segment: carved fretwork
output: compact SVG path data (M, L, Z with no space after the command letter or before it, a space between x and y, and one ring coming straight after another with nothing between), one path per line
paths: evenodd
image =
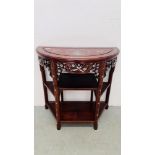
M40 65L47 68L49 72L51 77L52 77L52 73L50 68L51 62L50 60L40 57L38 57L39 63Z
M106 68L111 68L109 67L114 68L115 67L117 60L117 58L115 58L111 60L106 62Z
M98 78L99 72L98 73L99 67L99 63L83 63L67 62L68 63L62 62L57 62L58 77L60 74L61 73L68 73L66 72L73 73L80 73L78 74L87 73L94 73L96 77L97 78Z
M99 63L95 62L96 63L83 63L69 62L65 63L67 62L57 62L57 73L59 78L60 73L68 73L66 72L73 73L94 73L97 80L98 80L99 72ZM40 65L46 67L49 71L52 78L52 75L50 67L51 61L47 59L40 57L38 57ZM108 69L113 68L114 68L117 60L117 58L115 58L109 61L106 61L106 68L104 72L104 76L105 78Z
M110 69L114 68L116 64L117 60L117 58L115 58L109 61L106 61L106 69L104 73L104 76L106 76L107 71Z
M113 59L111 61L111 67L114 68L116 64L117 60L117 58Z
M47 59L40 57L38 57L39 61L39 62L41 66L50 67L50 61Z

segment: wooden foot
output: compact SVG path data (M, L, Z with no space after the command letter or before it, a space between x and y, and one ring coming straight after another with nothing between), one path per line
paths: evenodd
M106 111L109 107L109 105L106 105L105 107Z
M48 109L48 107L49 106L45 105L45 109Z
M98 128L98 123L96 122L94 122L94 130L97 130Z
M61 128L61 124L59 123L57 123L57 130L60 130Z

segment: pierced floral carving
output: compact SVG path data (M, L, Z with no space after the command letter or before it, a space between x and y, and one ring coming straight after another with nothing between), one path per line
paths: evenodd
M73 73L94 73L96 78L97 79L98 79L99 73L99 66L100 64L96 62L97 63L83 63L67 62L68 63L64 62L57 62L57 73L59 78L60 73L68 73L66 72ZM50 68L51 62L50 60L40 57L38 57L40 65L45 67L49 70L51 77L52 75L52 73ZM106 61L106 68L104 73L104 77L105 77L108 69L113 68L114 68L117 60L117 58L115 58L109 61Z
M115 58L109 61L106 61L106 69L104 73L104 76L106 76L107 71L110 69L115 67L117 60L117 58Z
M117 60L117 58L113 59L111 61L111 66L112 68L115 67Z
M117 58L115 58L111 60L106 62L106 68L108 68L113 67L111 68L115 67L117 60Z
M96 77L97 78L99 74L99 63L83 63L67 62L68 63L62 62L57 62L57 67L58 75L60 75L60 73L68 73L66 72L75 73L94 73Z
M49 67L50 65L50 61L47 59L41 58L43 57L38 57L39 61L39 64L42 66Z
M51 63L50 60L40 57L38 57L39 63L40 65L47 68L50 74L51 77L52 75L52 73L50 67Z

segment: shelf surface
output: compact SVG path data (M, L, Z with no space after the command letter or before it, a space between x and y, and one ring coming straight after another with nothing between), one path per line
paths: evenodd
M82 74L84 75L76 74L72 74L64 73L60 75L59 84L58 82L59 89L64 90L90 90L94 89L92 90L97 90L97 85L98 87L97 81L94 75L92 74ZM43 84L54 94L54 92L53 81L45 81L47 82ZM101 89L101 94L111 85L107 82L103 82L102 91Z
M69 88L68 86L68 88L64 88L60 87L59 89L64 90L89 90L94 89L94 90L98 88L86 88L82 87L84 88L76 87L75 89L75 84L73 89L73 86ZM50 90L52 94L54 94L53 81L47 81L47 82L43 84ZM108 82L103 82L102 91L101 89L101 94L110 86Z
M62 103L61 104L62 108L61 109L61 120L64 121L93 121L94 119L94 112L93 103L87 102L64 102Z
M61 102L60 107L61 105L61 122L91 122L95 121L94 120L95 113L94 115L95 109L95 102L83 101L63 101L65 102ZM52 102L49 102L49 106L55 117L55 105L54 101L50 101ZM101 114L106 104L102 100L100 108L100 114Z
M98 85L97 81L94 74L76 74L62 73L61 75L60 73L59 83L59 87L62 88L76 88L78 89L83 88L87 89L92 88L96 89Z

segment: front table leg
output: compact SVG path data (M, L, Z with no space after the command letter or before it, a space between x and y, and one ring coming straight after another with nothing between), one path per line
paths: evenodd
M57 66L56 62L52 61L51 64L52 75L53 81L54 90L55 104L56 117L57 123L57 130L60 130L61 129L60 114L60 104L59 97L60 95L58 87L58 83L57 70Z
M99 71L98 84L98 88L96 92L96 105L95 114L94 129L97 130L98 126L98 118L99 114L100 104L101 91L103 83L103 81L104 73L106 68L106 64L107 63L104 62L100 63L99 67Z

